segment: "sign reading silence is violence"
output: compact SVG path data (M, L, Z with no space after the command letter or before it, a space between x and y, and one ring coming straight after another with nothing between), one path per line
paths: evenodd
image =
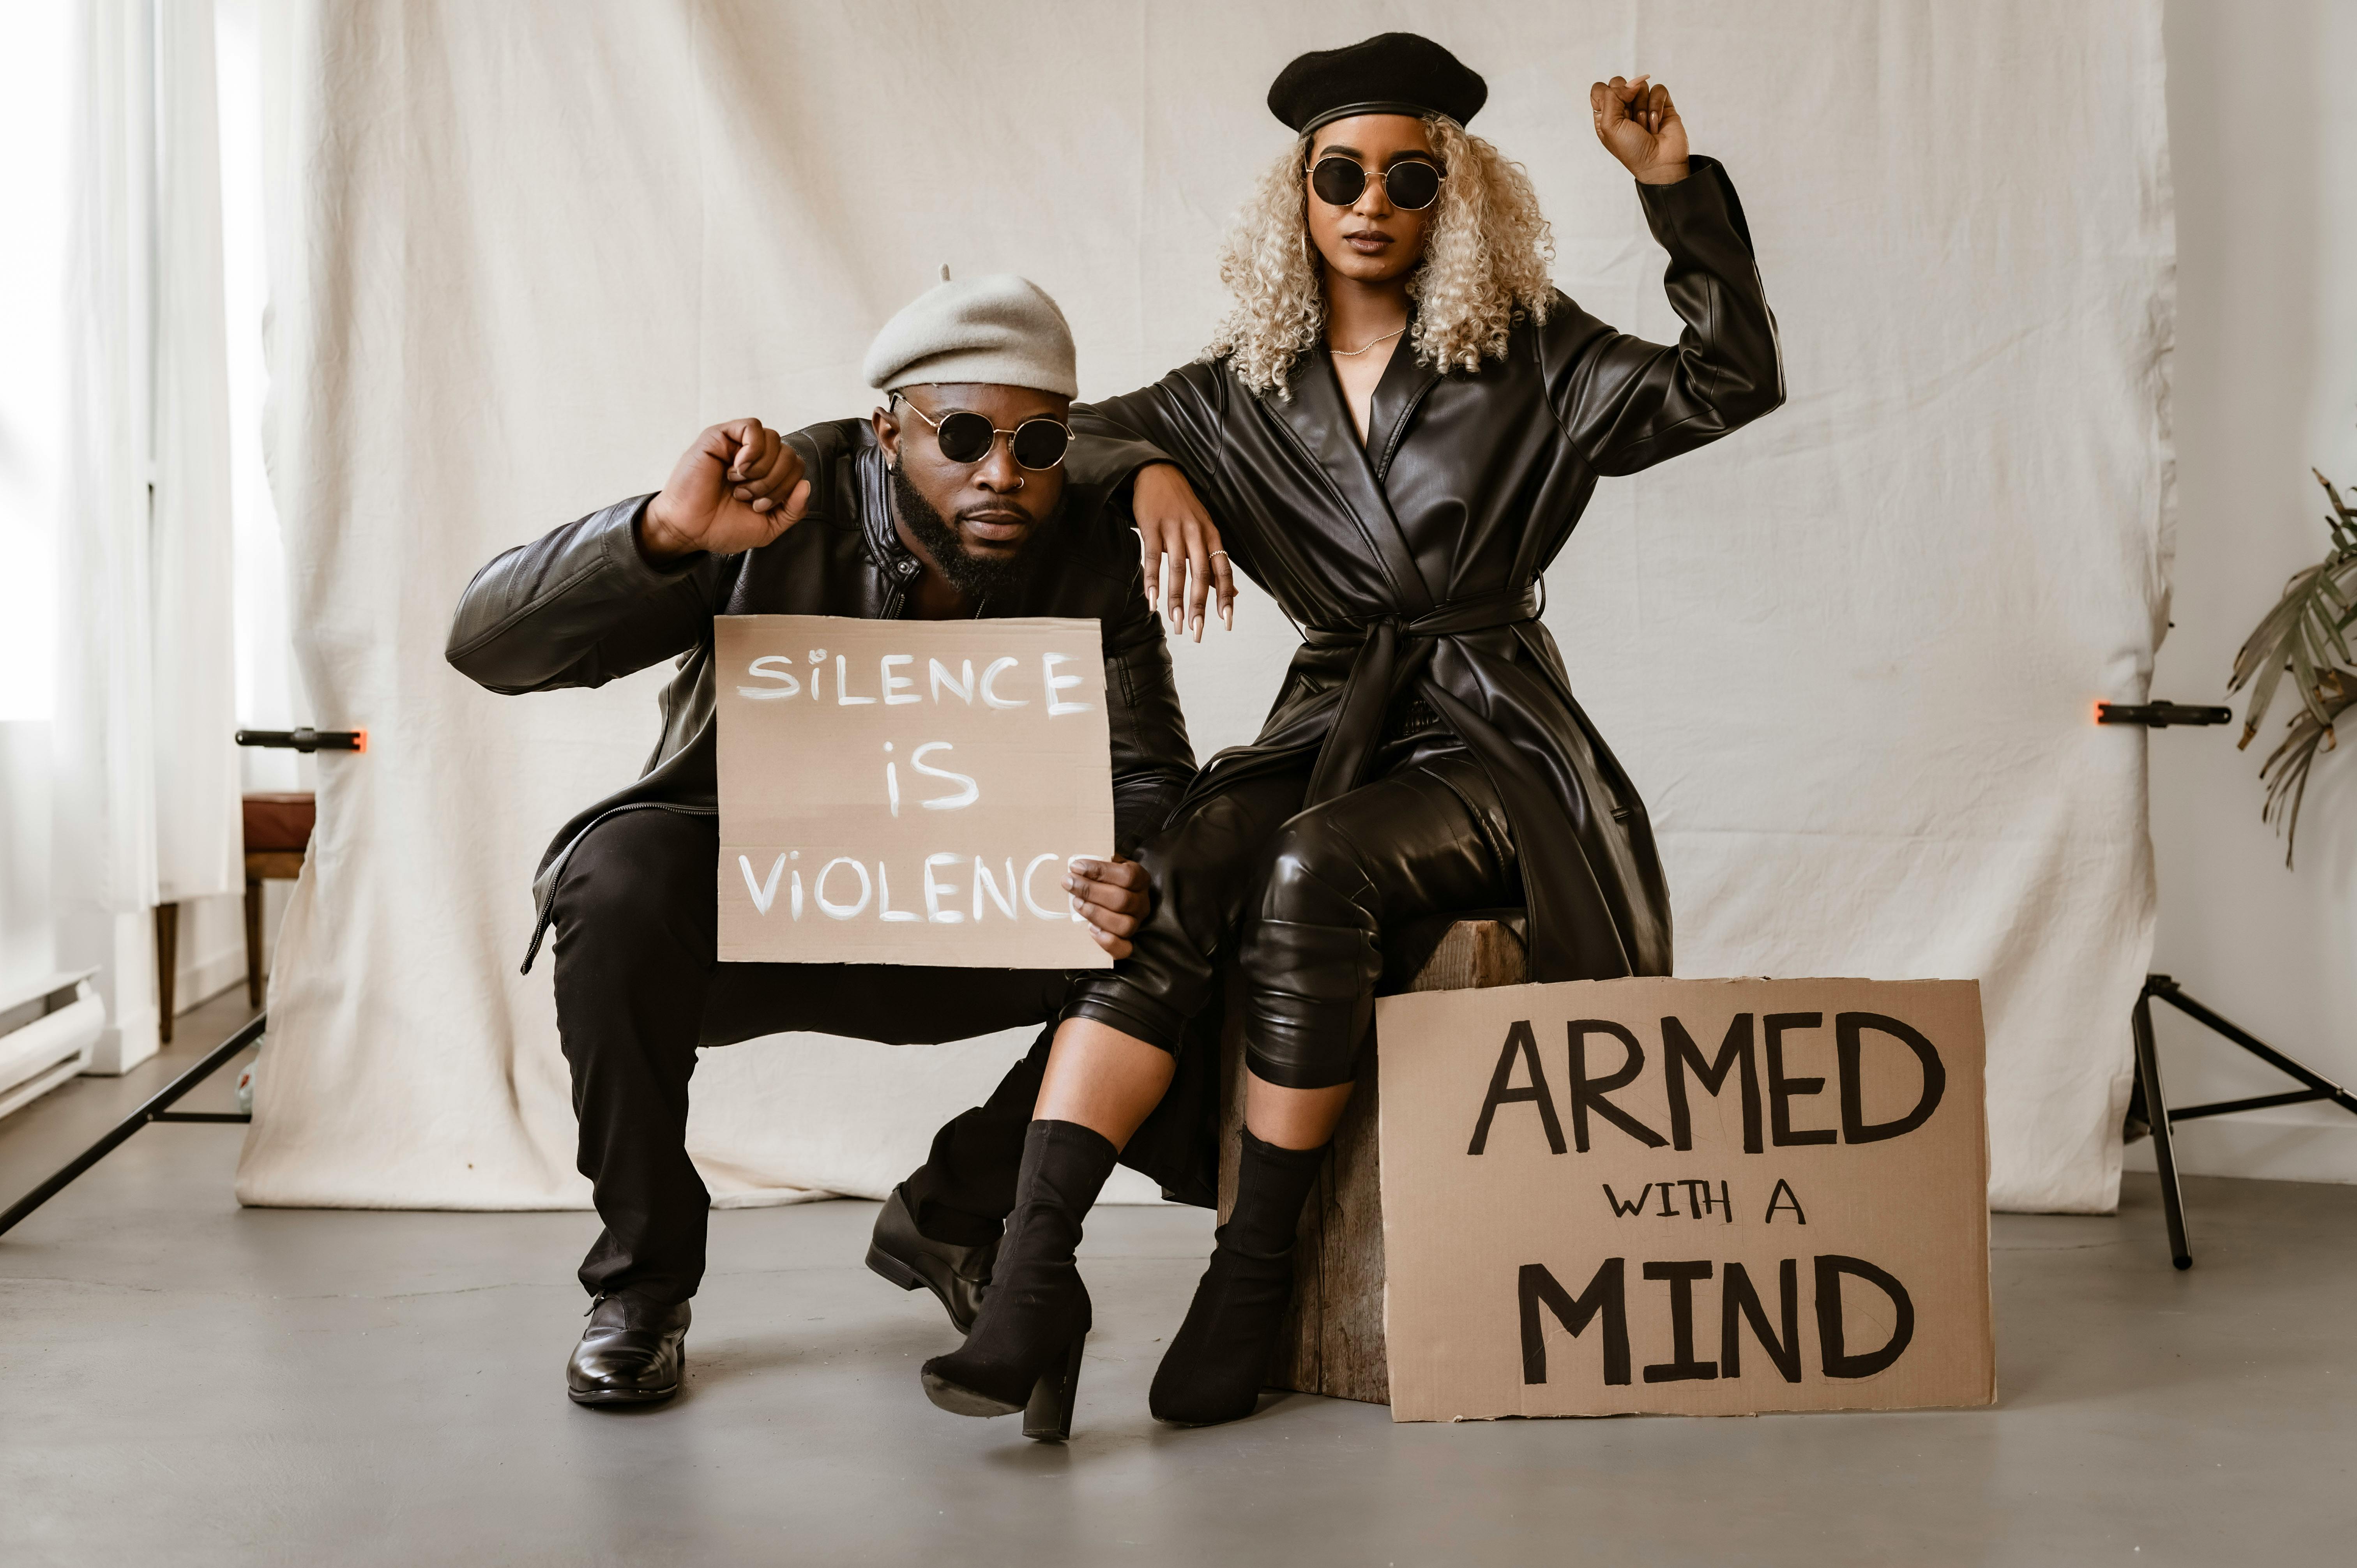
M1405 994L1379 1002L1380 1134L1390 1380L1395 1420L1649 1412L1716 1413L1988 1404L1995 1397L1988 1282L1983 1031L1976 983L1631 979Z
M1067 860L1111 857L1115 830L1099 627L1093 620L1021 618L933 622L773 615L716 618L719 801L718 956L722 961L853 962L1068 970L1111 965L1061 887Z

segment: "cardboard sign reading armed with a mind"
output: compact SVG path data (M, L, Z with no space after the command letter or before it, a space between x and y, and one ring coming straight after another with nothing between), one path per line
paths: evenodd
M1713 1413L1977 1405L1995 1398L1987 1258L1985 1049L1975 983L1834 980L1683 980L1654 977L1402 995L1380 1003L1383 1194L1388 1283L1386 1323L1394 1414L1402 1421L1633 1412Z

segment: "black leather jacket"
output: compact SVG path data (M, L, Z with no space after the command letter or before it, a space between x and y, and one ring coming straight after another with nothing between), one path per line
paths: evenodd
M1180 811L1264 768L1311 767L1310 804L1362 783L1390 715L1420 698L1481 761L1510 815L1528 895L1533 978L1556 980L1671 972L1668 894L1642 801L1574 698L1559 652L1539 619L1541 575L1566 543L1600 476L1625 475L1717 439L1777 407L1784 398L1780 349L1737 193L1716 161L1696 157L1687 180L1638 188L1652 233L1669 254L1665 290L1686 327L1677 344L1657 345L1613 330L1557 293L1544 324L1518 323L1503 357L1444 374L1397 350L1372 395L1370 439L1361 444L1323 347L1294 364L1289 399L1248 391L1221 360L1189 364L1139 392L1073 409L1074 428L1125 446L1129 464L1175 458L1220 523L1234 565L1265 587L1303 629L1304 640L1257 741L1212 759Z
M457 605L446 652L453 667L502 694L596 686L675 656L679 670L662 693L662 733L639 780L579 812L560 829L543 857L533 887L540 915L523 965L528 969L545 928L550 893L572 845L598 820L619 810L655 809L716 814L712 618L723 614L816 614L897 619L920 567L891 525L884 460L866 421L847 420L812 426L784 437L800 455L813 489L805 517L771 544L728 557L697 553L667 569L650 563L636 544L636 523L651 495L619 502L499 555L475 576ZM1066 505L1054 534L1032 545L1044 557L1019 598L981 606L982 616L1049 616L1099 619L1105 663L1117 847L1125 855L1162 823L1195 772L1161 624L1145 597L1122 480L1132 464L1106 461L1105 445L1082 440L1067 457Z

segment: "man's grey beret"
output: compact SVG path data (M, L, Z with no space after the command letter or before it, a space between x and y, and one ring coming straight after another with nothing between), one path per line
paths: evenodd
M1068 324L1055 302L1039 286L1014 274L996 274L950 282L945 266L943 281L902 309L887 323L871 344L863 367L870 386L884 392L919 383L980 383L1010 385L1076 397L1075 349Z

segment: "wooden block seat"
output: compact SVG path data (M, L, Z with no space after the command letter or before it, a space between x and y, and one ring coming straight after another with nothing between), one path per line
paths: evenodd
M1384 1270L1376 1077L1371 1046L1326 1164L1303 1215L1296 1251L1297 1288L1266 1380L1269 1387L1378 1403L1390 1402L1383 1316ZM1382 993L1485 987L1523 983L1528 976L1520 910L1469 912L1406 927L1388 945ZM1230 983L1227 1022L1222 1036L1220 1215L1223 1221L1232 1205L1243 1114L1243 1042L1236 985Z

